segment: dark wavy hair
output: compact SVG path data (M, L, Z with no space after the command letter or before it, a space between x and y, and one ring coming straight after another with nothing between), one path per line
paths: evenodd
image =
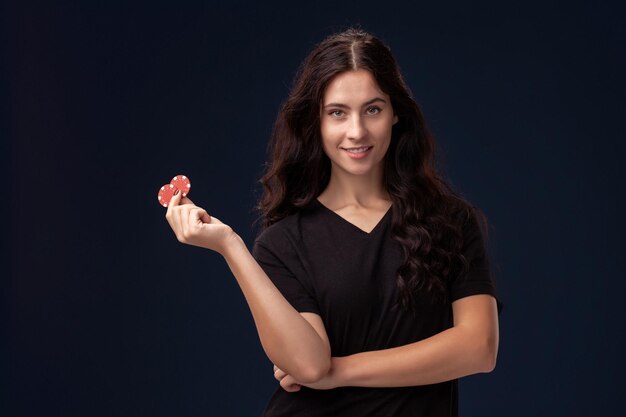
M331 162L323 150L320 128L320 118L324 92L330 81L340 73L361 69L370 70L381 89L390 97L393 110L400 120L393 125L390 145L385 157L383 183L393 203L391 237L402 247L403 263L397 271L396 279L399 292L399 304L407 310L414 310L416 293L421 290L431 295L430 301L447 302L447 283L454 277L467 272L469 263L461 253L463 242L462 230L464 222L469 219L473 206L458 195L435 171L435 142L427 128L421 111L404 81L390 49L374 36L358 28L350 28L342 32L330 36L317 45L303 61L296 74L289 96L281 105L272 133L268 149L270 157L261 180L264 192L256 207L265 228L309 205L328 185L331 172Z

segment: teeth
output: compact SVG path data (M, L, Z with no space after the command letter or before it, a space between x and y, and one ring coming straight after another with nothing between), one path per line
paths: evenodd
M369 149L369 147L361 147L363 148L347 149L345 150L351 153L360 153L365 151Z

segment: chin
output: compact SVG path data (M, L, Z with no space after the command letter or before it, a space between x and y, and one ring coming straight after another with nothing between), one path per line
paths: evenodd
M356 168L344 167L339 166L338 168L347 173L353 175L357 176L361 176L370 174L374 171L374 167L371 166L363 167Z

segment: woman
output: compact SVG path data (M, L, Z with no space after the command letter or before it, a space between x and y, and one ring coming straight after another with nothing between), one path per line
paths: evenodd
M264 416L455 416L458 412L457 378L494 369L498 350L498 307L477 210L452 191L434 171L434 142L388 48L376 38L358 29L350 29L325 39L306 58L299 70L291 93L280 109L271 139L271 158L262 181L265 193L259 203L264 229L256 239L252 255L235 231L179 194L172 199L166 216L179 241L217 251L223 255L240 286L252 312L262 345L273 365L276 379L281 382L265 410Z

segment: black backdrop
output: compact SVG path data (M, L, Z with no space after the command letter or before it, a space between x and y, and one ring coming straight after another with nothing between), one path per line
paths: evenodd
M624 277L622 265L623 235L621 181L624 146L625 37L622 12L614 2L512 4L465 2L325 2L258 4L234 1L222 4L106 1L2 6L2 167L5 216L2 253L9 258L2 271L0 415L7 416L257 416L276 385L242 294L223 260L215 253L177 243L155 198L158 188L180 172L192 178L192 200L234 227L251 247L255 206L270 128L297 67L311 47L328 34L357 23L389 44L438 141L441 169L456 189L485 212L491 222L490 249L500 295L504 303L498 364L495 372L461 379L461 414L468 416L583 416L616 414L624 391Z

